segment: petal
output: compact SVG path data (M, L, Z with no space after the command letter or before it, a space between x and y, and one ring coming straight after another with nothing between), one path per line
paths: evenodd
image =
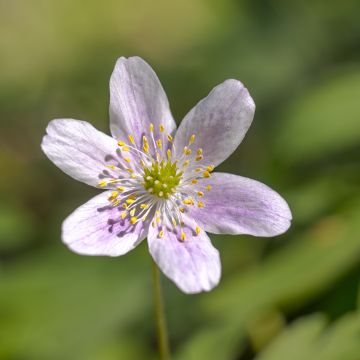
M186 235L186 240L183 241L179 239L180 235L168 230L165 231L164 237L159 237L159 228L150 226L148 237L149 250L154 260L165 275L169 278L185 293L197 293L203 291L209 291L217 285L220 279L221 273L221 265L218 250L214 248L207 234L202 230L197 236L195 232L196 224L193 220L184 218L185 224L182 229Z
M148 133L150 123L153 123L155 127L155 137L158 138L159 130L159 125L163 124L167 133L171 133L177 128L171 113L167 97L157 76L153 70L145 61L138 57L132 57L128 58L120 57L116 64L110 80L110 127L112 135L118 139L126 139L129 133L134 136L139 147L141 140L144 133Z
M175 137L175 147L177 150L177 156L180 155L184 147L188 145L190 136L196 135L194 147L203 149L204 162L216 166L225 160L238 146L244 137L253 119L255 108L254 102L246 89L240 81L230 79L214 88L207 97L200 101L185 117L181 123Z
M278 235L285 232L289 228L292 217L290 210L285 200L277 193L265 185L257 181L235 175L223 173L215 173L209 178L200 183L205 186L209 184L213 187L210 191L203 189L205 194L203 200L205 207L201 209L193 207L190 211L191 215L195 217L196 221L203 226L206 231L218 234L245 234L268 237Z
M96 255L117 256L125 254L137 246L147 235L148 222L138 222L135 226L130 224L128 220L121 220L120 215L121 210L119 208L110 206L108 199L110 195L111 191L105 191L78 208L64 220L62 227L62 240L71 250L77 253L87 255Z
M117 144L116 140L95 129L93 126L86 122L72 119L57 119L50 122L46 130L47 134L43 138L41 146L43 151L52 162L68 175L91 186L97 186L99 180L99 176L106 166L106 161L107 157L116 155Z

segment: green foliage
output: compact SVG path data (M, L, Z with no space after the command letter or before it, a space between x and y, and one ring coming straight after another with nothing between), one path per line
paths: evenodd
M228 78L237 78L243 81L255 99L257 110L254 123L243 143L220 169L263 181L281 193L289 202L294 218L291 231L275 239L257 239L246 236L212 236L214 244L222 252L223 278L218 288L210 293L186 297L164 278L166 304L172 348L175 360L283 360L358 360L360 352L359 276L360 256L360 188L359 155L360 115L358 101L360 78L358 42L360 29L358 1L330 2L319 0L310 2L185 0L150 2L130 0L95 2L34 0L30 2L0 2L0 38L2 65L0 78L0 360L74 360L157 359L151 290L149 255L145 244L121 259L82 257L69 252L60 242L61 221L73 210L98 192L72 180L55 168L41 152L39 144L49 119L65 116L88 120L107 133L108 81L116 57L137 54L148 60L158 73L168 94L177 121L216 84ZM168 178L175 169L163 168L160 176Z

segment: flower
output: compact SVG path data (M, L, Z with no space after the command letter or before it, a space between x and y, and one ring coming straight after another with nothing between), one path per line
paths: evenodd
M258 236L274 236L284 232L290 227L291 213L287 204L279 194L257 181L225 173L212 173L215 167L225 160L240 144L252 121L255 109L255 105L246 88L237 80L228 80L217 86L186 115L178 129L170 111L167 97L154 71L145 61L138 57L122 58L117 61L110 80L110 126L112 137L100 132L87 122L70 119L56 119L49 123L41 146L48 158L66 174L89 185L106 190L77 209L62 224L62 241L73 251L79 254L117 256L125 254L137 246L147 237L150 254L163 272L168 277L185 293L194 293L211 290L220 281L221 267L219 253L213 246L206 232L218 234L248 234Z

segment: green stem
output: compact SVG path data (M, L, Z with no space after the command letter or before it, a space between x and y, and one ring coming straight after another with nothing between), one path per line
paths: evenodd
M170 354L169 347L167 330L165 314L164 309L164 304L162 295L162 291L160 277L160 272L155 262L152 259L153 277L154 298L156 314L157 330L158 343L160 356L160 360L170 360Z

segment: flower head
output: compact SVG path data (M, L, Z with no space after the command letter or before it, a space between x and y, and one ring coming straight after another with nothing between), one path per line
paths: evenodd
M64 222L62 228L62 240L72 250L80 254L118 256L127 253L147 237L150 253L163 272L184 292L191 293L210 290L219 283L221 271L219 253L212 245L206 232L263 236L273 236L285 232L290 225L291 214L286 202L275 192L259 182L238 176L222 173L212 173L215 167L227 158L241 142L253 119L255 105L246 88L238 80L228 80L216 87L185 116L178 130L171 114L166 95L156 75L149 65L139 57L118 59L110 81L110 125L112 137L105 135L86 122L70 119L57 119L50 122L42 143L42 150L60 169L77 180L105 190L73 212Z

